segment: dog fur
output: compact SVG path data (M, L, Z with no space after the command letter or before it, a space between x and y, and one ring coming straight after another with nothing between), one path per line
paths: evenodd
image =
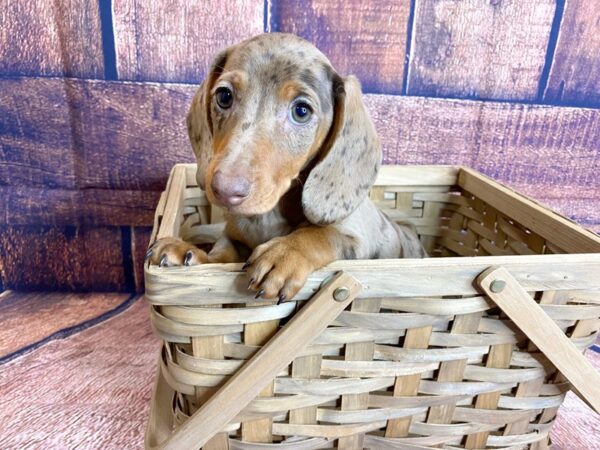
M271 33L257 36L224 50L217 55L206 78L195 95L187 118L188 132L198 163L197 182L212 203L222 206L226 211L226 231L208 254L188 243L172 238L160 240L148 252L151 263L167 266L246 261L249 288L265 299L290 300L304 284L310 273L337 259L417 258L426 256L413 226L393 223L366 195L376 179L381 159L381 148L375 129L362 100L360 84L354 76L340 77L325 56L309 42L290 34ZM215 183L222 180L234 180L223 184L229 189L242 184L248 192L240 203L229 204L217 195ZM299 100L310 107L310 121L300 124L291 120L290 111ZM214 98L219 89L227 89L233 94L231 106L224 110Z

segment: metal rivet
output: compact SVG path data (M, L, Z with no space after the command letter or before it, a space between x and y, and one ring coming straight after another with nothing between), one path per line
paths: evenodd
M336 289L335 290L333 294L334 300L339 301L337 302L342 302L348 299L349 298L350 290L346 287L340 287Z
M494 293L499 293L503 291L506 286L506 281L500 279L496 279L491 282L490 286L490 290Z

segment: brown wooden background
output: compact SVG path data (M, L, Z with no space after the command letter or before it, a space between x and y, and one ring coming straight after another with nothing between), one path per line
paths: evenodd
M220 48L263 31L290 31L311 40L327 54L341 73L354 73L361 79L368 104L382 138L385 163L424 163L465 164L480 170L528 194L592 229L600 230L600 4L589 0L305 0L112 0L3 0L0 4L0 268L3 288L33 289L132 290L141 288L140 268L158 195L173 163L193 160L183 123L189 101L213 54Z

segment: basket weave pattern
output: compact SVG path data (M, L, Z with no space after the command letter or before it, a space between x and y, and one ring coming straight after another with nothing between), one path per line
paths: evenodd
M281 374L211 443L217 449L220 442L238 449L262 448L248 442L270 442L279 448L309 449L322 448L486 448L547 448L550 426L569 386L550 362L487 297L475 293L428 296L403 295L371 296L367 294L356 300ZM210 394L231 375L305 302L301 301L277 305L240 299L188 298L183 303L156 301L149 295L153 327L164 340L161 371L176 395L172 407L176 426L186 420ZM427 186L376 186L370 195L392 219L410 221L418 227L422 242L432 257L526 255L567 252L455 184ZM530 293L581 351L595 342L600 316L599 294L583 290L536 290ZM185 189L180 237L204 245L213 239L216 225L205 226L217 217L201 191L190 182ZM147 291L157 290L150 280Z

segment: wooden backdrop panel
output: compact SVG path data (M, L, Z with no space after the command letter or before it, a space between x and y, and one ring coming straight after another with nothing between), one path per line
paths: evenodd
M388 164L460 164L470 166L512 185L530 186L547 195L552 192L559 198L600 190L600 177L596 176L600 168L600 110L493 102L410 97L396 97L377 95L366 95L366 101L379 133L384 149L384 162Z
M545 196L541 190L537 190L538 194L537 199L543 204L567 217L581 225L592 230L600 235L600 208L597 206L600 205L600 192L592 190L585 192L579 194L581 197L572 196L560 198L549 196ZM525 192L527 188L523 188L522 191Z
M224 1L218 0L122 0L113 3L114 24L118 78L125 80L147 80L188 82L200 84L212 59L219 50L247 38L264 31L264 0L252 0Z
M80 116L77 123L81 125L81 132L76 134L80 140L77 150L83 150L79 179L82 187L136 190L163 190L165 176L176 162L193 161L194 157L187 133L185 118L196 86L190 85L177 85L148 83L88 82L76 80L69 83L74 101L78 106Z
M364 90L369 92L398 93L402 92L406 51L406 46L410 0L395 1L389 0L375 2L355 0L311 0L300 4L293 0L282 0L274 3L272 10L272 25L274 30L296 34L312 42L331 60L334 66L342 75L355 74L361 81Z
M90 188L136 190L160 190L164 188L165 177L175 163L194 160L186 131L185 116L196 86L146 83L132 83L50 78L21 78L0 80L0 113L5 113L7 119L0 128L0 161L0 184L41 188L46 187L79 189Z
M104 69L100 21L100 13L98 1L60 0L51 1L45 0L3 0L0 4L0 73L4 75L58 75L97 78L104 78Z
M583 0L567 0L566 3L548 83L544 98L548 101L572 104L580 104L600 106L600 3Z
M74 290L124 291L127 287L127 279L123 263L121 230L117 228L87 228L32 226L11 226L1 225L0 230L0 252L3 256L0 260L0 271L5 289L41 290L45 289Z
M536 97L540 78L544 64L547 47L555 10L555 0L540 0L535 2L467 0L416 0L412 51L408 82L408 94L417 95L445 96L475 98L530 100Z
M75 161L73 150L72 121L64 81L57 79L37 79L19 78L17 79L0 79L0 156L0 185L43 186L51 188L76 188L76 178Z
M46 214L12 191L4 210L54 220L61 216L75 218L83 223L104 223L109 214L115 214L112 225L133 219L132 225L143 225L142 221L151 218L149 210L156 197L130 193L123 193L124 201L119 206L111 203L119 197L105 196L94 190L109 189L129 191L162 190L170 169L177 162L194 161L183 121L195 87L190 85L47 79L1 80L7 91L19 92L12 83L17 83L21 91L36 92L39 97L28 97L36 106L21 114L22 123L34 124L35 120L50 120L59 115L53 92L67 91L62 113L71 117L73 129L67 123L47 134L35 127L33 131L23 130L23 136L36 132L35 137L16 144L5 154L1 166L6 180L31 181L31 195L38 199L47 180L31 176L32 172L43 175L50 168L52 173L72 167L67 173L77 181L70 181L75 187L91 189L89 195L56 193L49 196L49 202L61 208L61 212ZM600 178L596 176L600 166L600 111L592 109L540 106L521 104L366 94L365 98L383 143L384 162L390 164L464 164L480 170L514 186L524 188L535 197L552 198L591 198L600 194ZM83 207L78 212L77 198L99 200L100 205ZM56 164L54 155L70 155L75 154L70 164ZM0 142L6 141L7 131L0 130ZM52 148L54 153L44 154L39 148ZM135 220L133 214L141 214L145 219ZM20 155L16 163L11 155ZM133 209L129 217L127 210L130 205Z
M40 224L56 226L140 226L152 224L155 210L160 193L159 191L140 191L101 189L72 190L22 187L18 186L0 187L0 224L21 225L31 225Z

